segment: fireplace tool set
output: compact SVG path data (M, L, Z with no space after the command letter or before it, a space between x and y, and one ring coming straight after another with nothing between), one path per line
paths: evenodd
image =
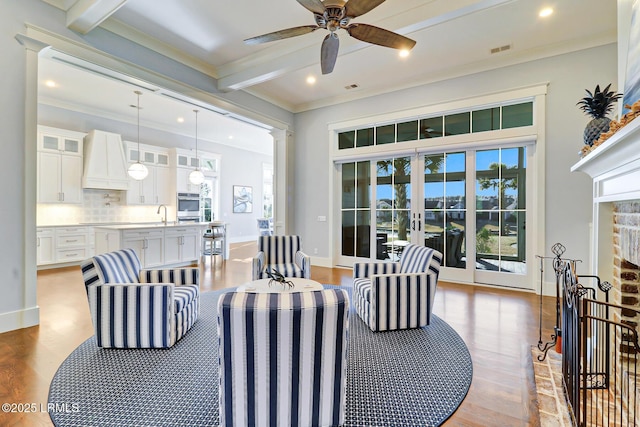
M563 261L576 262L582 262L579 260L573 260L561 258L566 249L561 243L555 243L551 250L554 255L553 257L536 255L540 263L540 281L539 304L539 339L537 347L543 353L537 357L540 362L545 361L548 351L555 346L561 347L561 297L562 295L560 287L561 277L564 271L565 265ZM543 311L542 312L543 298L544 264L548 259L552 260L552 264L555 274L556 296L556 318L554 328L554 332L550 337L550 341L543 343L542 337L543 331L542 323Z

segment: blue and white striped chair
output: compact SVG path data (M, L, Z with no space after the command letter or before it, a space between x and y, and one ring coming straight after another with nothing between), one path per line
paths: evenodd
M339 289L328 290L303 292L263 293L230 292L222 295L218 303L219 362L220 385L219 390L220 426L342 426L345 420L349 301L346 291Z
M142 269L138 256L133 249L124 249L113 252L97 255L83 262L81 266L98 347L109 348L167 348L172 346L190 329L197 319L199 306L199 268L153 269Z
M260 236L258 240L258 254L253 258L252 269L252 279L256 280L268 278L265 270L274 268L286 277L293 277L310 278L310 257L301 251L301 237L294 235L289 235L285 236Z
M416 328L428 325L430 322L439 272L443 257L439 251L427 247L410 244L405 247L399 262L355 263L353 272L354 282L354 300L357 313L372 331L384 331Z

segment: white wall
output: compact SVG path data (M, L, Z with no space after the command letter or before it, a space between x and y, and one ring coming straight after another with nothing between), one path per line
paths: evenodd
M0 81L0 115L2 154L0 158L0 180L3 185L3 196L0 205L0 232L3 242L0 249L0 332L33 325L38 323L36 293L35 225L36 121L36 78L33 58L15 38L17 34L27 34L25 23L33 24L61 37L105 51L117 58L127 57L133 61L145 61L143 65L159 76L170 76L178 70L182 80L196 87L209 88L215 87L215 79L182 67L176 68L176 62L100 29L83 38L65 28L65 13L39 0L10 0L2 2L0 17L0 50L3 62L3 77ZM224 105L235 111L247 109L251 118L265 117L282 124L286 128L290 128L293 121L293 114L245 93L216 94ZM253 168L245 170L238 168L232 171L231 179L235 182L254 172ZM231 196L222 194L222 201L230 200ZM31 67L27 67L27 61L31 61Z
M296 232L303 236L304 249L309 252L318 247L319 257L329 257L329 223L317 222L317 215L330 215L328 208L331 195L329 186L330 168L330 152L327 124L441 103L548 82L546 114L546 224L545 237L548 256L552 244L559 241L567 247L566 256L589 260L589 225L591 221L591 182L586 174L570 172L570 167L580 159L578 153L582 146L582 132L589 119L577 108L576 103L583 95L585 89L592 89L598 84L617 83L617 53L615 44L481 73L297 114L295 123L296 135L295 163L306 166L295 170L295 191L296 209L294 225Z

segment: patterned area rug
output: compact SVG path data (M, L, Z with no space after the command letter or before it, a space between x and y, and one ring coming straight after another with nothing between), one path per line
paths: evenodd
M79 346L62 364L52 380L48 403L67 410L51 413L52 422L59 427L78 426L216 426L219 421L218 406L217 301L221 293L229 290L202 293L199 319L188 333L172 349L162 350L143 349L135 350L98 349L93 336ZM431 325L421 329L372 333L352 308L350 315L346 426L436 426L442 424L458 407L468 392L472 377L472 361L466 345L456 332L440 318L434 316Z

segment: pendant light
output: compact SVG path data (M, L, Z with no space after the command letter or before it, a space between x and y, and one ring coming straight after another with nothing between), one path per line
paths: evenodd
M197 164L195 169L189 175L189 181L195 185L199 185L203 183L205 177L203 173L200 169L200 162L198 156L198 116L199 110L193 110L196 115L195 130L196 152L196 162Z
M138 158L137 162L130 165L128 169L128 175L135 180L142 180L147 177L148 173L148 169L145 165L141 163L140 158L141 158L140 143L140 96L143 93L139 91L133 91L137 96L137 106L131 106L137 108L137 148Z

